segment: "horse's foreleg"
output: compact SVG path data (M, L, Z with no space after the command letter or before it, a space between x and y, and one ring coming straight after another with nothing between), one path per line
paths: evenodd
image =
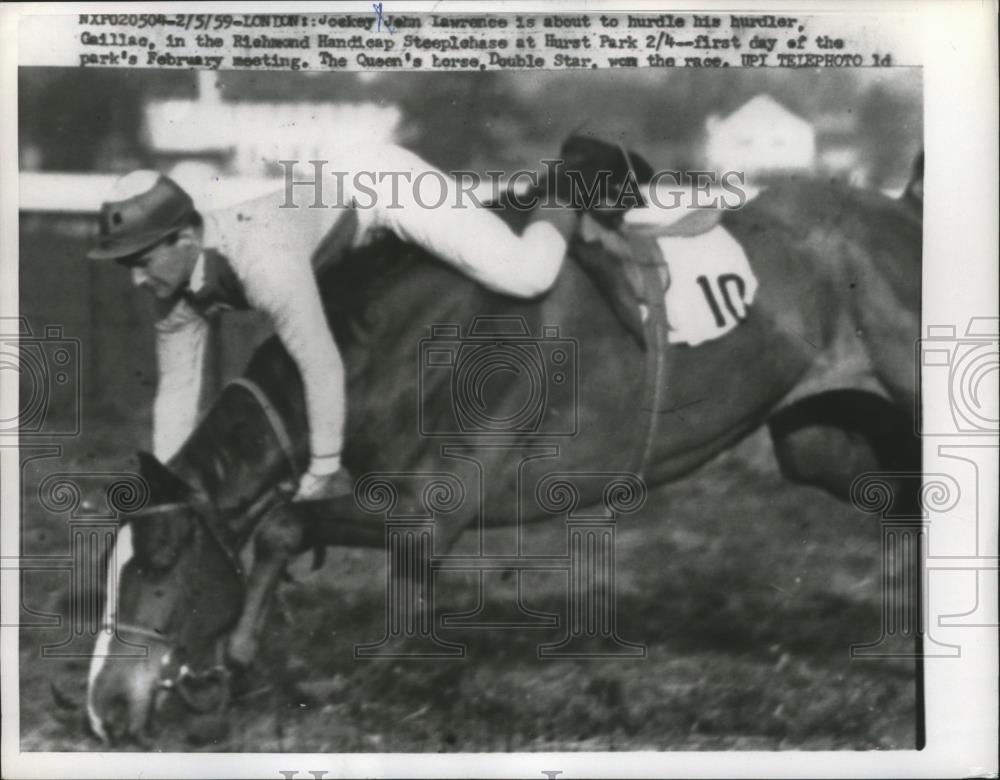
M260 635L264 626L269 606L281 576L287 565L304 547L305 533L301 517L287 507L281 507L268 515L256 532L254 539L254 562L247 585L247 592L244 610L236 628L231 635L228 644L228 656L233 663L244 668L249 667L256 655Z
M229 639L228 654L232 663L245 668L251 664L255 656L270 604L285 567L299 554L309 548L338 545L379 547L384 543L385 531L380 518L359 510L351 496L329 500L301 501L286 505L272 511L261 524L254 537L254 562L248 582L245 606L239 622Z

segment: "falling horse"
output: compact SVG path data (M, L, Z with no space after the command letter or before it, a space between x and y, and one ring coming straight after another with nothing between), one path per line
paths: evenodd
M344 462L359 479L355 497L288 505L284 489L307 463L308 436L301 386L294 364L275 338L258 348L243 378L228 386L179 452L164 466L148 455L139 456L149 500L123 527L109 577L106 630L100 634L90 670L87 713L97 734L112 739L143 732L160 688L171 685L191 700L196 665L228 636L228 662L244 667L252 661L268 598L292 555L329 545L382 546L385 517L365 494L366 474L400 474L392 500L400 513L425 511L429 500L421 475L441 475L469 494L435 516L436 549L445 550L467 529L512 522L511 513L489 511L521 501L523 522L552 516L530 489L552 473L630 474L648 485L678 480L766 423L784 476L795 482L820 486L845 499L854 476L871 468L920 468L912 421L915 407L914 345L919 333L921 217L904 203L842 186L794 182L774 186L739 210L725 213L722 223L743 248L759 284L755 300L730 333L696 347L669 342L662 269L652 266L625 267L601 247L576 241L556 287L540 300L523 301L492 293L391 236L328 267L320 278L329 320L348 369L348 422ZM248 579L243 577L239 553L253 536L256 562ZM576 496L581 506L602 501L599 479ZM112 652L118 645L150 647L141 658L122 658ZM637 295L644 298L646 318L637 317Z

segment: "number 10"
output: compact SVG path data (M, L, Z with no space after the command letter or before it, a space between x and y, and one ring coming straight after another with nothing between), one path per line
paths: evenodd
M714 286L706 275L697 276L696 280L701 288L715 321L716 325L721 328L726 326L727 322L723 311L719 304L719 297L723 301L726 309L737 323L747 318L747 311L744 300L746 289L745 281L739 276L735 274L722 274L716 278ZM736 293L735 299L732 294L734 289Z

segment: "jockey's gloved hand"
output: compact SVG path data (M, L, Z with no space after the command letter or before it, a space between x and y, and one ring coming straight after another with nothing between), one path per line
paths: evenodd
M353 493L355 480L346 469L338 468L332 471L325 471L323 463L314 458L308 471L302 476L296 493L292 500L297 501L317 500L337 498Z

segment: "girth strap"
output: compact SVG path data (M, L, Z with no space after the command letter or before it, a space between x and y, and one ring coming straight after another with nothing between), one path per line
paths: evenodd
M645 302L647 314L644 322L646 347L643 385L641 393L640 413L644 422L638 448L638 456L633 462L633 472L644 478L660 432L660 411L666 389L666 349L668 345L668 323L665 305L665 292L669 282L669 275L662 255L654 239L644 236L632 234L628 239L635 262L631 268L637 277L633 282L642 292L641 297Z

